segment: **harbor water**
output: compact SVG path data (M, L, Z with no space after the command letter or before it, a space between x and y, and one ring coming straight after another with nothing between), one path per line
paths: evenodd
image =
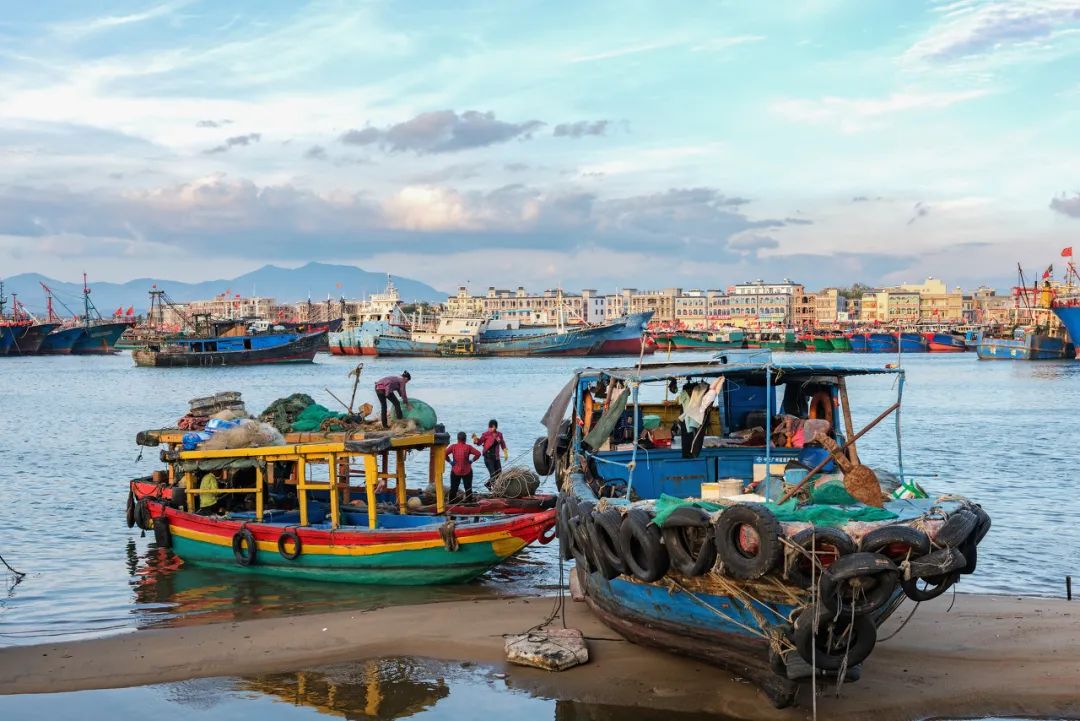
M15 586L14 577L0 566L0 645L86 637L150 627L505 594L550 592L559 581L554 546L535 546L476 582L457 587L396 589L301 583L184 566L123 521L128 479L160 467L157 448L140 450L133 442L138 430L171 425L186 412L188 399L225 390L241 391L249 410L257 412L278 397L303 391L330 408L336 403L323 388L347 398L354 359L320 355L314 365L204 369L135 369L128 354L103 357L3 358L0 367L0 556L27 576ZM1080 571L1080 508L1075 500L1076 438L1080 437L1080 362L1010 363L978 362L972 353L905 356L907 375L902 420L904 469L934 495L961 493L981 502L993 517L993 530L980 548L978 573L963 578L958 590L1048 596L1063 596L1065 576ZM529 466L532 441L542 431L538 419L576 366L631 365L636 359L510 358L506 359L366 359L359 398L374 403L373 383L379 376L410 370L409 395L434 405L448 431L481 432L490 418L498 418L516 463ZM896 391L892 379L866 377L849 380L857 428L891 404ZM893 425L885 422L859 442L860 457L870 466L896 470L897 450ZM882 355L776 355L777 360L877 365L896 360ZM682 353L678 360L704 359L708 354ZM478 463L478 486L486 475Z

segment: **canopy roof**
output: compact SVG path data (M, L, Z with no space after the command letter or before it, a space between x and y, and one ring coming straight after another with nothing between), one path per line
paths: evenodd
M898 368L828 364L753 362L740 359L736 362L724 363L719 359L688 363L653 363L637 366L600 369L586 368L576 372L581 377L598 377L602 375L630 382L665 381L674 378L702 378L737 375L745 376L764 375L768 371L776 378L787 376L800 377L822 375L849 376L870 375L902 375L904 371Z

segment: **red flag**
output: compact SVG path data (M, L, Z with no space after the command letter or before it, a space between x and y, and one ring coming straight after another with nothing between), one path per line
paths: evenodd
M135 307L131 306L127 309L126 314L128 316L133 316L134 314L134 308Z
M114 316L118 316L122 315L123 311L123 310L122 306L115 311Z
M1043 279L1048 279L1051 277L1053 269L1053 265L1050 265L1044 272L1042 276Z
M1073 250L1072 246L1064 248L1061 252L1061 257L1073 257Z

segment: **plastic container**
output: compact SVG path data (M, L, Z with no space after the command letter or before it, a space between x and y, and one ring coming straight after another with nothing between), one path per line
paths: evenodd
M642 416L642 427L646 430L652 430L660 427L661 421L661 416L654 414L646 414Z
M215 418L211 418L207 423L205 428L206 432L211 433L229 429L238 426L241 422L238 420L226 420Z
M204 431L197 431L186 433L182 436L182 444L183 450L188 451L195 450L199 444L208 440L211 438L212 434Z
M701 496L702 500L718 501L741 495L743 492L743 483L741 479L733 478L719 480L714 483L701 483Z

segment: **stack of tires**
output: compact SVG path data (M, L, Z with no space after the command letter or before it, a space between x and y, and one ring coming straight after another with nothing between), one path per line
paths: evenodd
M557 503L557 531L564 560L572 558L587 574L598 573L609 580L626 574L648 583L658 581L670 571L692 577L717 572L740 581L752 581L770 574L782 576L788 583L809 590L812 601L799 612L788 632L801 658L827 673L855 666L868 657L876 642L875 614L895 600L898 584L911 600L924 601L938 596L955 583L959 575L975 571L976 547L990 528L990 518L978 505L968 504L950 514L932 538L914 526L897 524L877 527L856 542L841 529L814 526L784 540L784 529L771 511L762 504L738 504L725 509L714 521L706 511L686 505L669 514L661 530L646 510L634 507L625 513L611 507L598 511L595 504L561 495ZM773 668L782 675L784 662L778 658Z

